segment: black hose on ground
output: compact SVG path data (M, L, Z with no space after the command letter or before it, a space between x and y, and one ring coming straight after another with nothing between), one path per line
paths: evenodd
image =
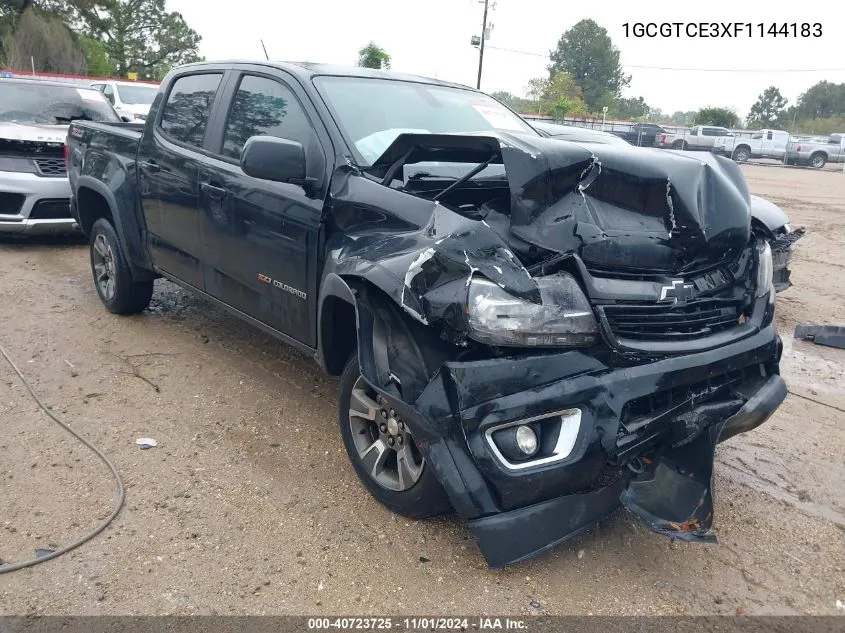
M58 557L80 546L95 537L107 527L116 517L122 508L125 498L125 488L121 477L113 463L106 457L104 453L61 420L44 404L35 392L27 379L3 347L0 344L0 353L18 376L32 397L44 413L54 422L78 440L95 454L111 471L117 483L118 493L117 501L111 514L98 525L94 530L68 545L48 554L34 559L6 565L0 565L0 574L8 573L36 565Z

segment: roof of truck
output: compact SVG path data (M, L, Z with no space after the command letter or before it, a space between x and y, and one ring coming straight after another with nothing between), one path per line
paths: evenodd
M337 76L367 78L413 82L452 87L475 91L475 89L465 85L432 78L386 70L373 69L354 66L327 64L308 62L291 62L239 59L209 62L199 62L178 67L180 71L186 68L200 68L204 67L223 68L237 64L246 64L266 66L278 68L296 76L301 79L308 80L315 76Z

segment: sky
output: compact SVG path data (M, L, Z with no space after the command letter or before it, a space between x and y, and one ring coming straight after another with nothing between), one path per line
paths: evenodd
M669 114L709 106L732 107L743 118L765 88L774 84L793 105L801 93L818 81L845 82L845 41L842 37L841 2L832 0L788 4L762 0L711 0L707 2L601 0L577 3L570 0L492 0L488 20L493 26L485 51L481 89L487 93L504 90L523 97L528 79L547 75L548 52L555 48L561 34L581 19L590 18L605 28L620 51L624 71L633 77L623 96L644 97L647 103ZM477 0L344 0L239 0L214 7L208 0L167 0L168 9L181 12L189 25L203 37L199 50L208 60L263 59L262 38L271 60L320 62L355 65L358 50L372 40L392 55L391 69L476 86L479 50L470 45L471 36L480 34L484 2ZM626 37L624 23L751 22L755 36L702 38L681 36L647 38ZM823 36L807 38L760 37L756 24L820 22Z

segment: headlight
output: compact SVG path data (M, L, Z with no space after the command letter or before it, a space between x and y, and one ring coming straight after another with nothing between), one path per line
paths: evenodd
M757 243L757 253L758 257L756 295L757 297L761 297L772 291L773 275L773 265L771 248L767 240Z
M589 303L574 278L566 274L561 274L536 279L541 295L541 303L537 304L515 297L487 279L475 277L470 282L467 309L470 331L470 337L477 341L493 345L508 346L541 346L556 347L589 346L598 341L598 327Z

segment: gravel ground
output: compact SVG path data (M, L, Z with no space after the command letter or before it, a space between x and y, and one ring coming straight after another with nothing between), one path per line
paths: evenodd
M118 318L102 309L91 283L85 244L69 241L0 242L0 340L53 409L113 458L127 485L126 506L110 528L92 541L60 559L0 577L0 614L503 614L836 614L836 600L845 599L845 413L807 398L845 409L845 352L791 339L797 321L845 324L845 174L749 165L743 167L752 190L787 208L794 224L808 228L794 262L793 287L778 298L778 318L786 348L782 369L792 393L771 421L752 433L729 440L717 451L716 545L678 543L654 534L620 510L597 528L532 561L501 570L489 570L463 524L451 517L417 523L394 515L374 501L359 484L342 448L336 421L337 380L324 376L311 360L168 283L160 282L150 310L137 317ZM39 411L8 366L0 362L0 558L9 563L33 557L35 549L61 546L85 533L110 512L116 487L104 465ZM158 447L140 451L135 438L155 437Z

